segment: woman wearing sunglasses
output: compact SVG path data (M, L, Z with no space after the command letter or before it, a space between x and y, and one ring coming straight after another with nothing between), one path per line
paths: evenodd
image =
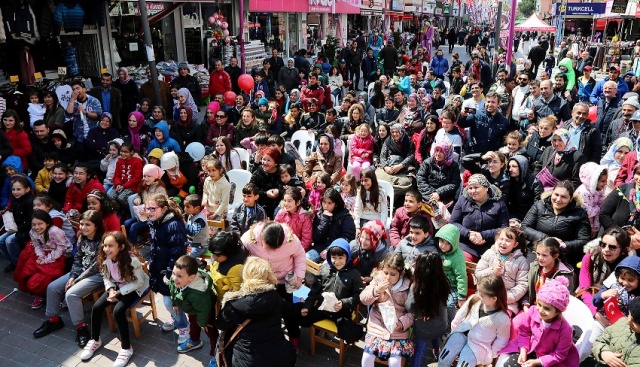
M626 231L616 226L612 226L605 231L602 237L590 242L587 246L589 251L584 255L579 275L579 286L576 292L576 296L582 299L591 311L594 316L597 310L593 303L593 296L621 261L628 256L630 242L630 238Z

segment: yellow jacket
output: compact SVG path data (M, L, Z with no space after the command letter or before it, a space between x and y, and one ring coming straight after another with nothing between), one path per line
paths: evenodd
M52 171L50 171L46 168L42 168L38 173L35 181L36 193L39 194L45 191L45 190L48 191L50 187L50 183L52 176Z

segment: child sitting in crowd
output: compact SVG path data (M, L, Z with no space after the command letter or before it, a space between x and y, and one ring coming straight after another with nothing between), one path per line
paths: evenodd
M255 183L247 183L242 189L242 204L236 207L230 221L230 230L240 235L245 233L255 223L264 221L267 217L264 208L258 204L259 194L259 189Z

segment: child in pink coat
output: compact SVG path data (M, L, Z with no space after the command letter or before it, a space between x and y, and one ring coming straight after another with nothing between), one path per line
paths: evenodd
M312 222L313 211L307 212L302 206L302 200L303 198L299 188L295 187L290 187L285 192L281 204L281 208L276 215L274 220L279 223L284 223L288 225L293 233L298 237L305 252L310 249L313 241L312 234L313 233Z
M564 319L562 313L568 308L570 297L567 278L559 277L546 282L540 289L537 298L537 306L529 309L525 315L525 318L519 328L519 334L517 338L512 340L500 353L496 367L527 367L542 366L546 367L563 366L578 366L580 362L577 349L573 342L573 330L571 324Z
M361 171L371 166L373 157L374 139L371 133L370 126L367 124L361 124L356 128L355 135L352 136L349 143L349 148L350 152L348 172L353 174L356 178L356 180L359 180L360 174Z

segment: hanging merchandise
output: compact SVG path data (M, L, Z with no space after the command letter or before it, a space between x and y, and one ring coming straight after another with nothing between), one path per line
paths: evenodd
M3 18L2 15L2 11L0 11L0 43L2 43L6 42L6 35Z
M80 0L80 4L85 13L84 22L85 25L93 25L97 24L100 26L105 26L105 20L104 1L90 0Z
M23 84L27 85L31 85L35 83L35 76L34 78L35 69L32 55L30 51L30 47L26 45L19 51L20 73L20 79Z
M29 4L22 0L15 0L7 4L3 4L3 15L5 22L7 32L13 39L26 41L33 44L39 37L39 35L35 19L35 16Z
M45 4L43 4L42 9L40 16L40 21L39 28L40 36L45 39L49 38L52 34L51 35L54 14L56 7L54 0L47 0Z
M60 0L59 4L56 7L54 14L54 21L56 33L58 33L63 26L65 32L77 32L82 33L84 25L83 22L85 12L77 0Z
M229 33L228 27L228 23L225 18L222 14L218 12L209 17L208 20L209 24L213 27L213 35L215 40L221 43L230 44L231 40Z
M77 60L76 52L76 48L71 45L69 42L64 48L64 56L67 67L67 76L74 76L79 74L79 70Z

